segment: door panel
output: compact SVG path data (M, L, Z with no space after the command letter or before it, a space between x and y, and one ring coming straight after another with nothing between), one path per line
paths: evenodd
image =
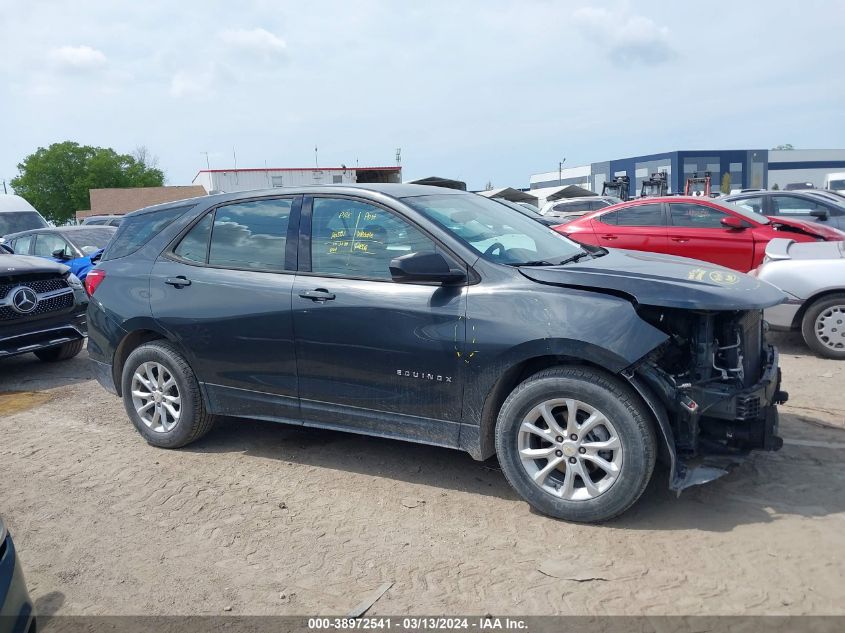
M630 206L598 216L591 221L599 244L605 247L666 253L668 248L664 213L661 203L648 203Z
M729 229L721 225L721 221L727 214L713 207L696 203L685 203L669 203L670 225L667 229L669 253L674 255L711 262L743 272L750 270L752 266L754 242L752 229Z
M413 437L421 441L456 446L462 402L462 357L465 335L466 285L444 287L437 285L396 283L391 280L388 266L391 259L411 252L425 252L439 249L432 240L398 214L368 203L344 198L315 198L311 209L307 203L302 226L314 253L300 253L300 268L312 271L298 274L294 285L292 301L302 418L325 425L390 436Z
M298 418L298 398L291 304L294 271L285 272L285 256L288 230L292 230L291 210L298 211L298 199L272 199L223 205L195 223L170 255L162 255L154 265L150 279L151 311L158 322L182 346L199 381L205 384L213 412L253 417Z

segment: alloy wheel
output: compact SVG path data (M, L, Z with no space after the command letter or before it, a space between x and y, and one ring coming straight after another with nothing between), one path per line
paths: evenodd
M133 405L142 422L149 428L155 432L164 433L173 429L179 421L181 413L181 398L175 378L165 366L157 362L145 362L138 367L132 377L131 392Z
M586 403L573 399L549 399L537 405L524 417L518 431L518 449L522 466L536 485L546 492L563 499L573 501L585 501L599 496L605 492L618 480L622 468L623 452L618 433L607 417L600 411Z

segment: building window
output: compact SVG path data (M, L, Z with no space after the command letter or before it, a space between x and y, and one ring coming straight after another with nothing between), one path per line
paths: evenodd
M333 175L333 184L338 184L343 182L343 178L342 175Z
M272 187L276 188L279 187L283 187L283 177L281 176L272 176L271 179L272 183Z

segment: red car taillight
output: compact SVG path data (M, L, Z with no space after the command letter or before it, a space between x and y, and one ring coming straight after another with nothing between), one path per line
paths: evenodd
M89 296L93 296L99 286L105 278L106 274L104 270L98 269L95 268L88 273L84 281L84 286L86 291Z

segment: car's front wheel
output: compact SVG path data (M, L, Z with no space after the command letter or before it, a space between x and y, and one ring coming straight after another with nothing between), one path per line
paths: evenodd
M195 375L185 359L171 343L164 341L156 341L140 346L129 355L124 366L122 376L122 392L125 409L135 427L148 443L163 448L179 448L199 439L211 429L215 418L206 411Z
M496 449L501 466L509 482L526 501L539 511L554 517L577 522L597 522L607 520L624 512L641 496L653 472L656 450L656 441L648 410L631 388L608 374L584 367L553 368L532 376L518 386L503 404L496 426Z
M845 360L845 294L834 294L821 298L810 305L805 312L802 322L802 335L808 347L818 355L828 358L840 360Z
M67 360L76 356L80 353L84 345L84 339L79 339L56 346L43 349L33 352L38 359L45 362L54 362Z

